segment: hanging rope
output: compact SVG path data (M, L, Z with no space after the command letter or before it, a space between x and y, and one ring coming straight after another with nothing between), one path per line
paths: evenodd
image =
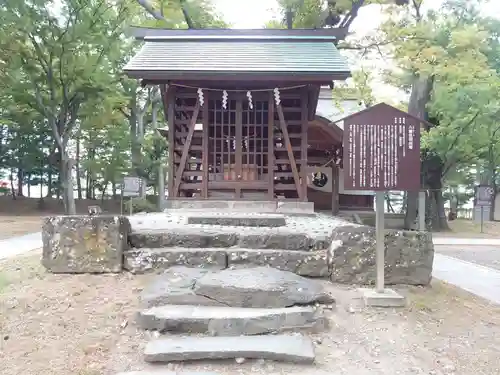
M206 88L195 86L186 85L180 84L172 84L172 83L169 85L183 88L196 89L196 90L200 89L204 91L231 92L246 93L250 90L247 89L243 90L217 89L211 88ZM308 85L298 85L296 86L291 86L287 87L279 88L278 87L279 91L286 90L291 90L305 87ZM251 92L274 92L276 88L271 88L273 89L252 89Z

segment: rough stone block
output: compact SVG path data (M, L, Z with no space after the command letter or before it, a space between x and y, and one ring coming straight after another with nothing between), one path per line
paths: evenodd
M161 274L156 276L154 280L141 292L140 299L140 303L144 308L148 308L170 304L177 305L194 305L217 306L222 306L224 304L200 295L196 295L193 290L194 285L197 279L208 273L213 271L201 268L190 268L182 266L175 266L168 269Z
M286 308L271 309L204 306L170 305L164 305L141 311L138 315L138 324L141 329L156 330L163 332L169 331L187 333L208 333L214 336L228 336L251 335L282 331L291 329L310 328L320 325L324 328L326 320L315 307L307 306L297 306Z
M261 227L279 227L287 225L284 215L266 214L228 214L224 215L208 214L191 214L188 217L188 224L214 225L227 226Z
M173 266L182 265L193 267L201 267L208 268L223 269L227 267L226 253L219 248L214 248L210 249L204 248L191 248L174 247L170 248L150 249L143 248L139 249L131 249L124 252L124 268L133 273L143 273L154 270L164 270Z
M319 282L299 276L293 273L268 267L253 267L255 268L228 269L217 272L208 273L195 281L194 292L232 307L271 308L287 307L295 305L303 305L315 303L334 303L334 298L324 291L323 286Z
M404 307L406 303L405 297L399 294L393 290L385 288L383 293L379 293L374 289L361 288L357 290L361 295L366 307Z
M275 249L298 250L306 251L315 247L315 240L304 233L287 233L273 232L271 233L243 233L241 234L237 245L242 248L255 249Z
M199 228L187 228L183 229L177 228L174 230L154 231L148 230L135 231L130 234L129 239L132 246L136 248L151 248L174 247L200 248L209 247L229 247L237 245L238 237L238 233L226 233L205 231L201 232Z
M431 233L397 230L387 230L385 234L385 281L387 285L398 284L421 285L428 285L431 279L434 250ZM374 284L376 277L376 245L375 228L353 224L340 227L333 229L332 240L339 244L329 254L330 258L329 262L331 269L331 278L333 282L363 284Z
M186 361L208 359L231 359L236 358L265 359L279 361L285 361L297 363L313 363L315 358L313 342L308 338L302 335L265 335L261 336L239 336L227 337L223 336L213 337L182 337L162 338L149 342L145 349L145 362L161 362Z
M43 251L42 264L48 271L56 273L92 273L121 272L123 263L123 253L127 246L127 237L130 231L130 225L126 217L116 216L78 216L58 216L45 218L42 228Z
M327 250L313 251L283 250L273 250L241 249L229 250L228 248L227 254L228 266L241 265L268 266L282 270L292 272L301 276L316 277L328 277L330 274L328 264Z

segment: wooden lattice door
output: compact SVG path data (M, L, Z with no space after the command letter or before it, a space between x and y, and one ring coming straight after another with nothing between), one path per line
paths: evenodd
M209 119L208 123L209 139L208 145L209 173L209 190L225 190L235 194L231 197L242 198L242 191L268 190L267 171L267 110L268 102L256 101L251 108L247 100L241 98L227 99L227 106L223 109L222 100L208 99L208 105Z

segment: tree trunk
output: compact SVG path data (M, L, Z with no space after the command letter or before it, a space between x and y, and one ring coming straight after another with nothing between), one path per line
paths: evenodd
M433 77L423 77L415 76L413 80L411 94L408 107L408 113L425 120L428 118L426 106L430 99L434 81ZM406 202L406 213L404 225L406 229L410 229L414 227L414 224L417 218L418 200L418 192L408 192Z
M10 178L11 191L12 197L15 201L16 199L16 193L14 185L14 175L13 168L11 168L10 171L10 175L9 180Z
M117 186L115 181L112 181L112 189L113 199L116 199L117 197Z
M70 159L68 155L61 155L61 178L63 194L63 200L66 214L71 215L76 215L76 208L74 196L74 187L73 183L72 172L74 161Z
M27 192L29 199L31 196L31 173L28 173L27 178Z
M17 179L18 183L17 190L17 195L21 197L23 196L23 190L24 176L24 172L22 168L23 167L19 167L17 171Z
M82 178L80 164L81 163L80 156L80 137L78 136L76 140L76 166L75 164L76 169L77 183L77 189L78 199L81 200L82 198L82 187L81 180Z

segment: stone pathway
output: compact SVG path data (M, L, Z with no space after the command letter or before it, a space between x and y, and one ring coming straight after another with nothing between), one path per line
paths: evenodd
M500 304L500 271L451 257L442 254L436 253L434 259L433 272L433 276L440 280L444 281L498 304Z
M38 233L34 233L16 237L3 240L0 240L0 259L5 259L17 256L30 251L41 248L43 246L42 243L41 232L36 232Z
M148 342L144 351L144 361L150 363L162 363L200 360L251 358L309 364L315 361L314 343L306 333L307 329L316 332L326 330L328 326L324 311L332 309L335 301L319 281L302 277L291 272L266 267L214 270L174 266L159 275L141 292L140 303L147 308L137 313L137 323L140 328L157 333L156 338Z

